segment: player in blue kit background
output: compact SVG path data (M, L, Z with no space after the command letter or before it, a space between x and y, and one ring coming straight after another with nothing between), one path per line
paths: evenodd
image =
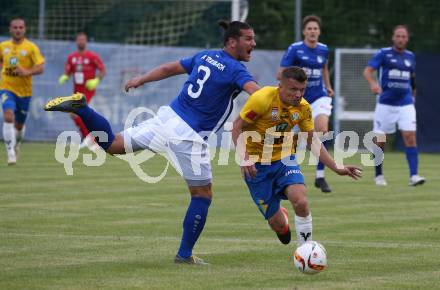
M328 128L329 116L331 115L333 91L331 86L328 67L328 59L329 51L327 45L318 42L321 31L321 20L318 16L310 15L303 18L303 30L304 40L291 44L281 60L280 67L278 71L278 79L280 79L281 72L287 67L292 66L298 66L303 68L307 74L308 80L307 88L304 97L311 106L315 127L315 132L320 132L324 134L328 132ZM325 178L324 170L325 165L319 160L316 172L315 186L321 189L322 192L332 192ZM327 147L327 141L323 140L324 147Z
M80 116L90 132L104 131L107 135L107 140L97 137L97 143L109 154L126 154L125 145L131 145L133 151L149 149L155 152L166 152L171 162L186 181L191 195L191 201L183 222L183 234L179 250L175 258L176 263L196 264L203 265L207 263L192 254L192 250L204 227L213 193L211 187L212 172L210 163L209 148L205 137L220 128L227 119L232 110L233 99L243 90L250 94L260 89L241 61L249 61L253 50L256 46L253 29L247 23L236 21L229 23L220 20L219 25L225 30L223 38L224 48L220 50L208 50L202 51L191 57L161 65L142 75L129 80L125 86L126 91L144 84L177 75L187 73L189 76L180 93L169 106L161 107L155 117L115 135L106 119L87 106L83 95L77 94L67 97L60 97L48 102L44 109L48 111L72 112Z
M399 25L394 28L392 38L393 47L381 48L369 62L363 73L370 86L370 90L375 94L379 95L378 101L376 105L374 117L374 132L381 134L390 134L396 132L396 124L401 132L405 146L405 150L410 173L409 185L414 186L423 184L426 179L418 175L418 154L416 140L416 113L413 99L416 95L415 80L415 72L416 62L414 54L406 49L409 39L409 29L404 25ZM388 185L384 177L381 163L375 166L375 181L377 185L382 186ZM380 86L373 76L374 70L381 70L380 75ZM376 142L383 151L385 142Z

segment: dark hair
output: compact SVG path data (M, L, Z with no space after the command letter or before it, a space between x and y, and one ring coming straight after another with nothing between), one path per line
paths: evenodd
M398 29L405 29L407 32L409 36L410 32L408 26L403 24L398 24L400 25L396 25L393 29L393 36L395 32Z
M230 37L231 38L238 39L241 35L241 30L245 30L252 29L252 27L248 24L244 22L239 21L235 21L229 22L225 20L220 20L219 19L218 24L224 31L223 36L223 43L225 46Z
M78 32L77 31L76 38L79 36L85 36L87 38L88 37L86 33L82 31Z
M23 18L19 17L15 17L11 19L10 22L10 26L12 23L12 22L17 20L22 21L25 23L25 20Z
M320 17L315 15L308 15L303 18L302 27L303 31L305 29L306 25L310 22L316 22L318 24L319 28L321 28L321 24L322 22Z
M291 66L284 69L281 75L282 79L293 79L301 83L304 83L306 80L307 82L307 76L305 72L302 68L295 66Z

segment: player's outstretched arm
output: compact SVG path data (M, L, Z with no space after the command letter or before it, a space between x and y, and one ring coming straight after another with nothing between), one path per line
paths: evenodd
M136 88L146 83L150 82L157 81L173 76L186 73L185 69L183 67L179 61L174 61L176 62L171 62L163 64L154 68L148 72L140 76L135 77L126 82L125 91L128 92L130 88Z
M250 95L251 95L260 89L260 86L254 81L250 81L246 83L245 83L243 87L244 91L245 91Z
M257 171L255 166L253 163L251 164L249 156L246 150L246 139L245 141L242 134L244 126L245 128L249 124L239 116L233 123L232 135L232 139L234 143L237 153L240 158L240 162L241 162L240 166L241 172L243 177L248 177L255 178Z
M326 149L325 146L322 146L322 143L316 133L315 135L313 130L308 132L307 146L309 150L311 150L314 155L319 158L319 160L338 175L347 175L351 177L356 180L362 176L362 169L358 167L349 165L343 166L338 166Z

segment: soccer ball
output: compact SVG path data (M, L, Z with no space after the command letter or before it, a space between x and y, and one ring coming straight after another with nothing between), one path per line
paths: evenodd
M301 272L307 274L316 274L324 270L327 266L327 260L326 251L324 247L319 243L315 241L308 241L300 246L296 249L293 256L295 267Z

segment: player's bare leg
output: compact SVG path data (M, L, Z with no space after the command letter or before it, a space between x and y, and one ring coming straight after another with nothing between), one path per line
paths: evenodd
M282 244L289 244L291 240L291 233L288 218L288 212L286 208L280 207L280 208L273 216L268 219L268 223L271 228L277 235Z
M312 217L308 207L308 203L306 193L306 189L304 184L293 184L295 185L290 185L285 189L285 193L292 205L295 212L295 226L297 235L297 239L299 244L300 245L309 240L312 240Z
M325 179L324 169L325 167L323 163L322 162L318 162L316 173L315 183L315 187L320 188L322 192L327 193L331 192L331 189ZM315 129L316 132L320 132L325 135L328 131L328 124L329 118L326 114L321 114L317 116L316 117L314 121ZM326 146L326 142L323 142L323 145Z

